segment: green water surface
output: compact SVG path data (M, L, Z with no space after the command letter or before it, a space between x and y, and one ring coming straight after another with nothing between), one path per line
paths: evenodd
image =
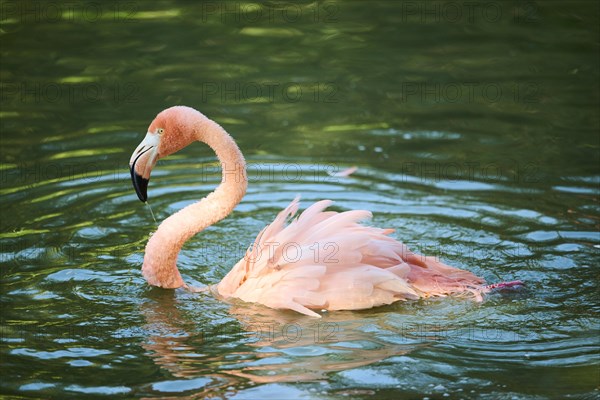
M599 2L517 1L460 2L408 1L243 2L145 1L113 2L0 1L0 195L0 393L9 398L313 398L399 399L403 398L500 399L597 398L600 385L598 257L599 248L600 9ZM231 216L188 241L177 262L186 282L199 286L217 283L243 254L258 232L299 193L304 207L323 198L333 199L336 211L363 208L374 212L373 225L396 229L392 236L421 252L484 277L488 281L525 280L525 289L489 295L483 303L450 298L413 301L365 311L326 312L320 320L245 303L226 303L210 296L148 287L140 273L145 243L157 225L133 191L128 170L128 159L158 111L178 103L195 107L222 125L237 141L249 164L249 192ZM157 163L149 185L149 200L158 221L206 195L220 182L219 168L209 148L198 144ZM331 174L354 165L359 170L346 179Z

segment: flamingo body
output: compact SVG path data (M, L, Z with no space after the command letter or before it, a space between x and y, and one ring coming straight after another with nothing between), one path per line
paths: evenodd
M297 218L298 202L297 198L269 225L263 230L246 254L223 279L216 287L220 295L263 304L272 308L294 310L307 315L320 316L310 309L343 310L365 309L393 303L395 301L470 292L480 300L483 280L468 272L441 264L430 257L423 257L412 252L402 243L387 235L394 231L365 226L359 222L371 218L370 211L356 210L339 213L325 210L332 202L326 199L313 204Z

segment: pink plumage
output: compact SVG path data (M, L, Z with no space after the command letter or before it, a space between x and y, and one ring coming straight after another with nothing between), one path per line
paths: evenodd
M370 211L356 210L339 213L324 211L332 202L328 200L319 201L308 208L298 217L294 218L298 209L298 199L295 199L273 222L262 231L243 259L239 261L217 286L218 293L226 298L233 297L249 302L260 303L273 308L294 310L307 315L320 316L311 309L342 310L367 309L403 300L462 293L470 293L481 299L483 280L469 272L447 266L431 258L412 253L406 246L388 236L391 231L363 225L359 222L369 219L371 215Z
M326 211L332 202L327 199L314 203L298 216L299 199L297 198L262 230L246 254L214 289L225 299L236 298L249 302L259 303L272 308L293 310L311 316L320 317L314 310L351 310L371 308L399 301L433 296L462 295L466 294L478 300L494 287L484 285L484 280L469 272L445 265L434 258L412 253L405 245L389 236L394 230L366 226L361 223L371 217L370 211L356 210L342 212ZM189 287L183 281L176 266L177 256L184 242L192 236L227 216L241 200L246 190L247 182L244 158L234 140L217 124L192 108L177 106L159 113L148 129L146 137L134 152L130 161L131 174L138 197L144 202L151 170L157 160L179 150L194 141L206 142L215 152L221 163L223 175L221 184L204 199L185 208L163 221L147 245L142 272L149 284L166 288Z

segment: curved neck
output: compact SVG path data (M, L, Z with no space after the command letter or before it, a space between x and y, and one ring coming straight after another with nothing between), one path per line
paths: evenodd
M220 185L211 193L203 199L180 210L163 221L150 239L146 247L142 272L147 281L152 285L167 288L175 288L185 285L176 266L177 256L182 246L188 239L204 229L226 217L242 199L246 191L247 185L246 167L244 157L233 139L223 128L213 121L206 118L199 121L193 133L195 139L207 143L215 152L220 162L222 170L222 179Z

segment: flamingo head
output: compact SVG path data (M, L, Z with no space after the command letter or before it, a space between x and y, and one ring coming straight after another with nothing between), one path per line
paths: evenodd
M182 149L200 136L197 130L203 128L198 123L200 116L200 120L207 119L201 113L189 107L181 106L175 106L162 111L157 115L148 128L147 134L132 154L129 164L133 185L139 199L144 203L147 199L147 188L152 169L158 160Z

